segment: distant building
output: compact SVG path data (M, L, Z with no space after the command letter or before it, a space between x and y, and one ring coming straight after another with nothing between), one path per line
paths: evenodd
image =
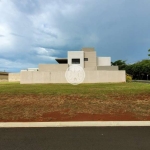
M84 48L80 51L68 51L68 58L57 58L56 61L60 64L68 64L68 66L73 64L77 64L84 68L86 70L118 70L118 66L111 66L111 58L109 57L97 57L96 52L94 49L95 48Z
M67 83L66 79L65 78L65 72L69 66L75 64L79 65L84 69L85 73L85 78L84 83L100 83L105 82L103 83L112 82L126 82L125 74L125 70L118 70L118 66L111 66L111 57L98 57L94 48L84 48L80 51L68 51L68 57L66 58L56 58L57 63L59 64L39 64L39 68L29 68L26 70L22 70L20 74L20 82L21 84L40 83Z
M7 81L8 79L8 72L0 72L0 81Z

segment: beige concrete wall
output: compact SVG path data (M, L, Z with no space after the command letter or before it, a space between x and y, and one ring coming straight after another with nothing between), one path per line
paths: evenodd
M32 71L33 72L21 72L21 82L19 83L23 84L27 84L42 83L67 83L66 79L65 78L65 71L52 71L54 72L40 71L36 72Z
M38 72L21 72L21 82L19 83L24 84L41 83L67 83L65 76L65 71L58 71L48 72L40 71ZM117 82L125 82L126 80L125 75L125 71L96 71L92 70L94 71L85 71L85 78L84 83L100 83Z
M118 70L118 66L97 66L97 70Z
M11 82L15 82L20 81L20 73L9 73L8 76L8 81Z
M42 72L38 71L27 71L25 72L21 72L21 79L20 83L22 84L27 83L25 84L36 83L50 83L50 79L51 75L50 77L50 72L46 72L40 71Z
M28 68L27 71L38 71L38 68Z
M68 64L39 64L39 71L66 71L67 67L68 69Z
M90 71L97 70L97 67L95 66L96 67L92 67L84 68L85 71Z
M85 71L85 78L84 83L106 83L113 82L111 83L120 82L126 82L126 78L125 73L126 75L125 71L100 71L96 70L98 71Z
M97 57L97 66L111 66L111 57Z
M82 51L87 52L91 52L96 50L93 48L82 48Z
M65 71L60 71L62 72L52 72L51 75L51 83L67 83L67 81L65 77Z
M84 61L84 67L87 68L95 68L97 65L97 61L96 52L94 51L90 51L92 52L84 52L84 58L88 58L88 61Z
M68 62L69 66L72 65L72 59L80 59L80 64L77 65L80 65L83 69L84 67L84 52L82 51L68 51Z

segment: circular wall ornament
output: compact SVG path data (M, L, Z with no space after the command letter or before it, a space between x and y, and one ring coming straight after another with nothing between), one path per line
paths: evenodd
M81 84L84 80L85 76L85 74L84 70L81 66L77 65L72 65L68 67L65 73L65 76L68 83L75 85Z

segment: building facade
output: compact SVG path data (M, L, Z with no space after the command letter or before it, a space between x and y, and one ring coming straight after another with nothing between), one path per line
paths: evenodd
M109 57L98 57L94 48L84 48L80 51L68 51L68 53L67 58L56 58L57 64L39 64L38 68L30 68L26 70L22 70L20 73L20 83L23 84L42 83L67 83L67 81L65 78L65 73L68 67L74 64L79 65L84 69L85 73L85 79L83 83L98 83L117 82L126 82L126 74L124 70L118 70L118 66L111 66L111 58Z

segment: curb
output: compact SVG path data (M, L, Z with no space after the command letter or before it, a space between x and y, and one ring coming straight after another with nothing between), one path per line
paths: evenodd
M117 127L134 126L150 126L150 121L81 121L83 122L80 121L76 122L1 122L0 124L0 128L9 128L26 127Z

